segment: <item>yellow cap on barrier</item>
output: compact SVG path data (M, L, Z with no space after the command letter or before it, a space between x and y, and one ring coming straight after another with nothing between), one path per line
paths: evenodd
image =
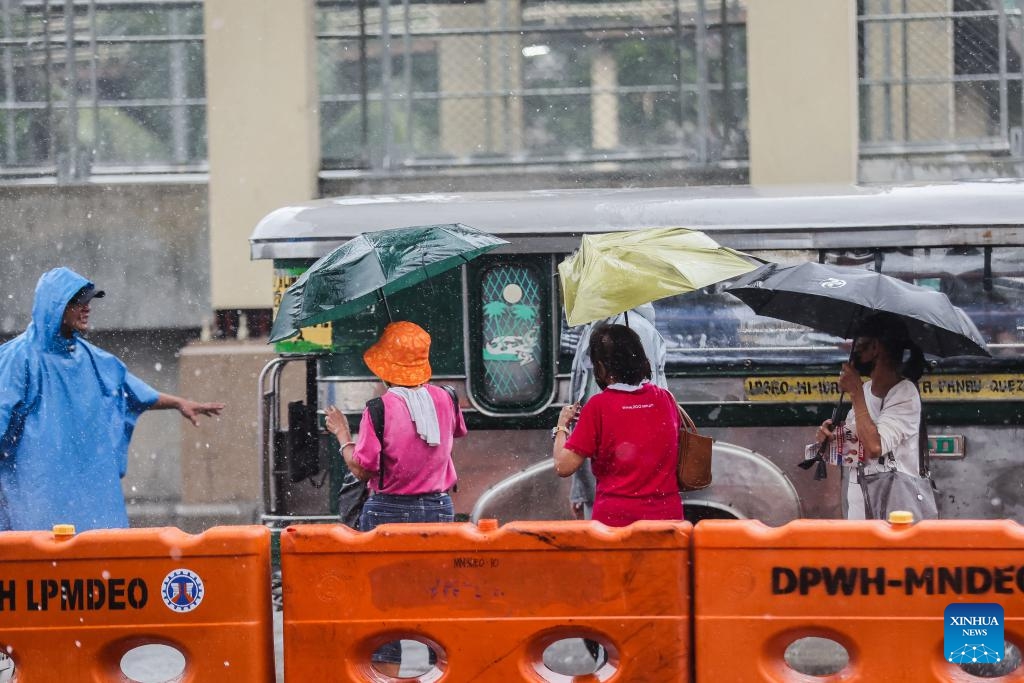
M913 524L914 518L913 513L909 511L897 510L889 512L888 522L893 525L900 525Z
M497 529L499 525L497 519L486 518L488 519L479 519L477 523L478 529L481 531L492 531Z
M76 529L74 525L70 524L55 524L52 529L55 538L62 539L66 539L72 537L76 534Z

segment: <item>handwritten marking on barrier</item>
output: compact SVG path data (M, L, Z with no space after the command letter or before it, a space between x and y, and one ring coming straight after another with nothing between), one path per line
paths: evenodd
M504 591L496 587L485 587L470 581L451 579L442 579L438 578L429 588L430 597L434 599L443 598L471 598L479 600L486 598L500 598L504 596Z
M902 572L894 572L884 567L773 567L771 574L772 594L777 595L885 595L887 591L902 592L907 595L922 594L930 595L959 594L975 595L992 593L1003 594L1024 593L1024 567L1011 565L1003 567L966 566L956 567L905 567Z
M65 611L136 610L144 608L148 602L149 592L146 582L139 577L130 579L120 578L98 579L94 578L58 579L48 578L28 579L23 582L0 579L0 612L29 611L43 611L56 610Z
M599 563L583 563L578 552L544 553L545 572L551 575L573 575L574 579L571 589L558 582L524 580L524 576L535 566L532 553L475 552L471 550L451 553L442 558L427 557L388 558L381 565L370 569L366 575L370 585L370 598L377 608L405 612L422 607L442 605L452 614L478 614L482 603L489 603L493 609L518 609L527 601L538 604L554 603L565 604L567 600L587 603L603 590L608 581L606 567Z
M453 566L455 569L472 568L496 568L500 566L500 561L495 558L486 559L474 557L457 557L453 559Z
M996 374L926 375L918 383L924 401L979 401L1024 400L1024 374ZM840 394L836 376L763 376L744 378L745 399L749 401L801 402L828 402L837 400Z

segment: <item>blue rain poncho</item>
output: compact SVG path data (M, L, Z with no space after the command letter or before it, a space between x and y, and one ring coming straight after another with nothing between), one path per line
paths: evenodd
M59 333L66 305L82 287L93 286L86 278L64 267L43 273L36 286L32 320L25 332L0 347L0 530L48 530L58 523L75 524L77 530L126 527L128 520L120 480L126 472L129 441L138 416L157 401L159 393L131 374L121 360L78 337L66 338Z

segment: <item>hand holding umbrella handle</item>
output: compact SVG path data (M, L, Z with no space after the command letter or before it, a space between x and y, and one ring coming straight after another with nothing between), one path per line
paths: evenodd
M823 439L819 445L816 453L813 458L801 461L798 465L801 469L809 469L812 465L816 465L815 476L815 480L822 480L827 479L827 466L824 460L824 455L828 446L828 439ZM840 398L834 409L832 419L832 425L838 424L838 420L841 410L845 393L841 392Z

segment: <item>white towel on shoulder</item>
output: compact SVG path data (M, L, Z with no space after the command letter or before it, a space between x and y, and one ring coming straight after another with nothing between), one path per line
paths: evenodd
M440 444L440 432L438 418L433 400L425 385L414 389L405 387L392 387L387 390L397 395L405 401L419 436L430 446L436 446Z

